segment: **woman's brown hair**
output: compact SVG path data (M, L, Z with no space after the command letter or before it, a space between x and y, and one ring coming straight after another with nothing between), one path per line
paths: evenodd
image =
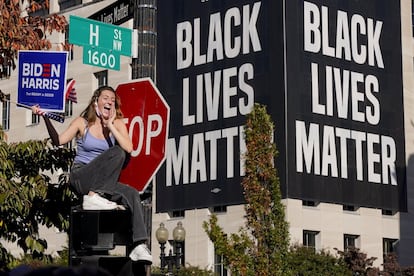
M98 99L102 92L106 90L111 91L115 94L115 101L116 119L121 119L123 118L123 114L121 110L121 102L119 96L117 95L115 90L110 86L102 86L95 90L89 103L87 107L81 112L80 116L84 118L88 123L88 125L92 125L96 120L97 117L95 109L95 103Z

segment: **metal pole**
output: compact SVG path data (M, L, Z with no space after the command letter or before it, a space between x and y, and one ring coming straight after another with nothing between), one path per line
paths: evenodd
M157 38L156 20L157 2L156 0L134 0L134 15L133 26L138 32L138 46L138 57L132 59L132 79L147 77L150 77L156 83L155 74L156 48Z
M161 263L160 266L162 271L163 271L166 264L165 263L166 259L165 252L165 243L160 243L160 259Z

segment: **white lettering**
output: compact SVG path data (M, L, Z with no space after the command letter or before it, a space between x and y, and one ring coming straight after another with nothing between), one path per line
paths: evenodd
M168 150L166 160L166 186L204 182L211 180L217 180L218 176L218 168L221 168L220 162L224 161L224 165L226 169L226 178L231 178L235 177L236 168L235 167L235 160L240 156L235 156L236 146L240 147L240 153L247 151L243 135L243 126L237 126L224 129L210 131L203 133L196 133L192 136L181 136L179 139L179 144L177 148L175 138L170 138L167 143ZM244 174L244 161L240 159L240 176ZM218 160L218 156L222 156L225 155L225 160ZM206 148L211 149L206 153ZM191 158L188 154L191 153Z
M312 86L311 87L312 113L331 116L336 116L339 118L348 119L348 103L350 100L351 112L351 116L352 120L360 122L367 122L373 125L377 125L380 120L380 104L378 99L375 94L380 92L379 83L378 79L372 75L365 76L361 73L335 68L328 66L325 67L325 77L326 89L322 90L319 86L319 69L317 63L311 63ZM322 99L326 100L323 103Z
M376 66L380 68L384 68L382 54L379 42L380 40L382 28L382 21L375 21L371 18L364 19L361 15L357 14L348 15L348 13L338 10L336 16L336 26L330 26L329 8L325 6L318 7L316 4L304 1L304 23L303 27L304 31L304 50L313 53L321 53L326 56L340 58L360 64L366 63L371 66ZM336 31L335 39L331 39L330 34L334 33L331 29Z
M348 179L348 161L350 156L355 157L355 174L356 180L361 181L366 180L371 183L376 183L397 185L396 170L396 147L394 139L388 136L335 127L326 125L321 128L317 123L309 123L308 130L305 121L296 120L296 171L300 173L305 172L309 174L328 176L345 179ZM338 161L341 165L339 169L337 165ZM353 145L348 148L348 144ZM348 151L353 148L352 152Z
M223 23L222 17L220 12L211 14L208 23L208 32L207 37L201 37L201 18L194 18L192 23L187 21L177 23L176 34L177 70L188 68L192 64L196 66L238 56L241 52L246 55L252 52L258 52L262 50L261 44L257 29L257 22L260 11L261 3L260 1L250 5L244 5L242 12L236 7L230 9L225 12ZM234 36L232 30L236 27L240 26L242 23L242 37L238 36ZM206 53L202 52L204 48Z
M90 24L90 29L89 44L92 45L99 46L99 26L97 25ZM95 30L94 28L95 26Z
M183 126L190 125L197 123L203 123L205 120L204 115L205 113L208 121L213 121L219 119L220 106L222 109L222 114L223 118L229 118L248 114L251 110L254 104L254 89L247 81L254 79L254 68L252 64L246 63L238 67L233 67L213 72L209 72L195 76L195 84L190 83L190 78L183 78L183 87L182 98L183 110L182 114ZM190 89L194 87L196 91ZM195 109L190 108L195 105ZM235 79L238 81L233 81Z

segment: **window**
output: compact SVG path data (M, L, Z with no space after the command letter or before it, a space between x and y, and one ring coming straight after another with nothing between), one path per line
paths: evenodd
M210 208L210 210L214 213L226 213L227 211L227 206L223 205L219 206L215 206Z
M40 122L40 116L36 114L34 114L32 112L31 117L31 124L34 125L39 124Z
M359 247L358 243L359 239L359 236L357 235L348 234L344 234L344 251L346 251L350 249L351 248L357 248Z
M34 11L29 11L29 16L34 17L44 17L48 15L49 15L49 8L46 7L44 1L38 1L36 2L42 6L40 9L39 9L33 12ZM29 2L28 0L27 2Z
M71 117L73 114L73 102L70 100L66 100L65 105L65 114L64 112L65 117Z
M11 65L8 65L12 63L11 62L9 63L7 58L2 54L0 54L0 79L9 78L11 74Z
M172 211L170 215L170 217L175 218L180 218L185 217L185 211L183 210L174 210L176 211Z
M317 241L319 233L319 231L303 230L303 246L309 247L315 249L317 248Z
M81 5L82 4L82 0L60 0L58 1L60 8L61 12L62 11L69 8L77 5Z
M10 94L6 95L5 96L5 101L3 101L2 106L2 126L3 130L9 130L10 128Z
M224 265L223 255L221 255L215 254L214 259L214 271L215 275L220 276L227 276L227 270Z
M392 210L386 209L382 209L382 215L385 216L391 216L395 215L396 212Z
M102 71L94 73L95 77L96 78L98 87L100 87L108 84L108 70L103 70L105 71Z
M397 239L383 238L383 253L384 255L395 252L398 241Z
M74 57L73 45L69 43L69 23L66 27L65 32L65 41L69 48L67 49L68 51L68 62L73 61Z
M302 200L302 206L317 207L319 204L319 202L311 200Z
M358 207L353 205L343 205L343 210L346 211L354 212L358 210Z

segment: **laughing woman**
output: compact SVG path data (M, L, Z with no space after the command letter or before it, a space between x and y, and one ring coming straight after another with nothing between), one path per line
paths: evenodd
M147 263L152 263L152 256L145 243L148 238L145 225L143 220L142 207L139 193L135 188L118 182L119 176L127 155L132 151L132 143L125 125L120 107L120 100L111 86L102 86L95 91L86 109L76 118L70 124L67 129L59 135L48 118L43 116L49 134L53 144L57 146L65 144L75 138L77 145L77 150L70 176L70 184L79 195L83 195L83 208L87 210L107 210L121 208L115 201L120 202L131 210L132 216L132 237L135 247L129 255L133 261L143 261ZM33 106L31 111L35 114L42 114L38 106Z

